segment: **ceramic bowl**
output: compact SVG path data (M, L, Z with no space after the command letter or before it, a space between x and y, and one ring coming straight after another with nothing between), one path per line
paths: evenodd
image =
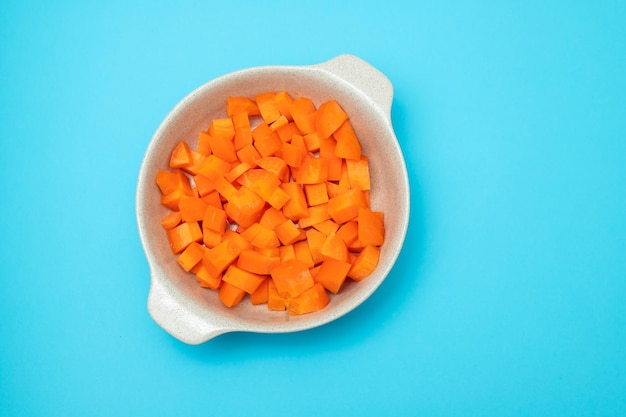
M323 325L339 318L362 304L383 282L394 265L404 242L409 216L409 186L405 162L391 123L392 85L386 76L365 61L352 55L341 55L322 63L308 66L270 66L250 68L227 74L200 86L177 104L160 124L150 142L141 165L136 194L136 213L140 238L149 264L151 283L147 303L148 310L154 321L175 338L189 344L199 344L223 333L240 331L266 333L279 333L299 331ZM294 96L300 95L311 98L317 105L331 98L337 99L348 115L361 142L363 153L369 157L371 181L371 209L385 212L386 235L377 270L358 284L347 279L339 294L331 296L331 303L319 312L290 317L286 312L269 311L265 305L255 307L247 300L230 309L223 305L215 291L201 288L192 275L183 271L172 254L160 221L169 211L160 204L160 192L155 183L157 170L167 168L170 153L177 141L184 140L195 149L199 130L206 130L211 119L225 117L225 101L228 96L252 96L261 92L285 90Z

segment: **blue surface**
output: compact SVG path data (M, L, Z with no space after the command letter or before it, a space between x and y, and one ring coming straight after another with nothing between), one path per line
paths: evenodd
M301 416L341 415L626 416L626 1L338 2L37 2L4 0L0 17L0 186L2 197L0 221L0 330L0 416L164 415L261 416L282 414ZM340 320L315 330L285 335L226 334L200 346L187 346L162 331L147 315L148 269L137 233L134 202L135 185L143 153L157 125L176 102L201 83L234 70L257 65L318 63L341 53L354 53L383 71L394 84L393 122L407 161L412 190L412 215L405 247L390 277L364 305Z

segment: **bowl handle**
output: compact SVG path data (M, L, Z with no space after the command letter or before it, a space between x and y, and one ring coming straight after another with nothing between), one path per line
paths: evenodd
M389 79L380 71L362 59L350 54L343 54L322 63L313 66L313 67L325 70L331 73L352 85L366 95L381 112L390 120L393 95L393 86Z
M154 321L172 336L187 344L194 345L200 344L231 330L218 324L209 322L194 311L191 301L185 302L184 296L180 293L157 271L151 271L151 283L148 298L148 310Z

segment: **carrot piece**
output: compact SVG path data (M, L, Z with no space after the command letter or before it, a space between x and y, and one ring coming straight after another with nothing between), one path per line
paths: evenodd
M328 175L327 179L330 181L337 181L340 179L342 172L343 159L338 157L334 153L336 146L336 141L332 137L328 137L320 140L320 145L319 156L328 160Z
M214 191L209 192L204 195L203 194L200 198L207 203L207 205L213 206L220 209L223 209L221 197L218 191L216 190L212 190Z
M350 189L350 190L338 196L329 199L328 206L328 211L331 217L336 223L341 224L358 217L358 210L363 204L363 200L362 191L358 189Z
M295 258L305 263L308 268L312 268L315 266L309 245L309 240L303 240L293 244L294 254L295 254Z
M182 220L181 215L179 211L173 211L169 213L162 219L161 223L162 227L166 230L169 230L177 226Z
M326 182L320 182L322 183L310 184L306 184L303 186L307 202L309 206L316 206L321 204L328 203L329 199L328 194Z
M282 209L284 214L289 218L295 221L303 217L308 216L309 212L303 189L299 184L292 182L287 183L283 183L280 185L281 189L291 197L284 205Z
M332 182L328 182L326 183L329 199L333 198L343 194L350 190L350 189L349 185L348 187Z
M222 176L226 174L230 171L231 167L229 162L222 159L218 156L213 154L206 158L203 164L198 170L196 175L203 175L209 179L214 180L220 176Z
M200 153L193 150L190 150L191 157L192 161L191 165L181 168L183 171L191 175L196 175L201 166L203 165L207 157Z
M276 93L274 92L265 92L253 96L256 102L262 118L268 125L273 122L281 116L281 114L274 100Z
M156 181L157 185L160 190L162 195L166 195L178 190L182 190L187 195L191 195L191 185L188 177L180 170L169 171L167 170L158 170L156 177Z
M319 250L319 255L322 260L333 259L338 260L344 262L348 262L349 258L348 253L348 249L344 241L338 236L334 233L327 236Z
M360 281L370 275L376 268L378 264L380 255L380 247L372 245L366 245L352 264L350 271L348 272L348 276L355 281Z
M293 99L288 92L284 91L279 91L274 97L274 103L280 114L286 117L288 121L292 121L293 119L289 110L290 106L293 101Z
M265 210L259 222L262 225L270 229L274 229L274 228L288 219L283 212L278 209L272 208L274 207L270 207L266 210Z
M370 183L369 162L367 157L362 155L360 159L356 160L345 160L346 165L347 169L347 173L349 180L351 188L357 188L363 190L370 190Z
M339 227L339 225L332 220L328 219L321 222L312 225L312 227L328 236L329 235L338 231Z
M204 249L202 245L197 242L193 242L188 246L187 246L177 258L177 262L187 273L202 260L204 253Z
M181 140L175 147L172 152L170 157L169 166L174 169L179 168L187 167L192 165L193 163L191 151L187 143Z
M284 142L282 146L281 153L281 157L289 167L300 167L302 160L306 154L305 150L301 149L299 146L289 143Z
M320 150L321 144L321 139L317 132L311 132L309 133L304 135L303 138L304 143L306 147L309 152L317 152Z
M214 184L215 188L219 193L222 196L228 201L233 201L239 193L238 189L230 182L223 176L219 176L214 180Z
M232 120L233 127L235 130L240 129L246 129L250 130L251 126L250 123L249 115L248 113L244 111L240 111L230 116Z
M222 278L223 281L243 290L249 294L253 293L264 280L264 276L247 271L239 268L232 263L227 269Z
M223 238L223 234L217 232L203 227L203 243L206 248L213 248L222 242Z
M295 298L289 300L288 307L288 315L298 315L310 313L321 310L329 304L330 299L326 291L322 285L317 283L310 288Z
M170 193L162 196L160 200L161 204L173 211L179 211L179 203L181 198L188 196L193 195L192 191L187 192L182 189L177 189Z
M284 159L278 157L272 156L269 156L260 158L256 161L258 166L275 175L281 182L285 182L289 181L289 172L287 164Z
M329 138L348 118L348 116L336 100L333 99L323 103L318 107L315 120L315 130L317 131L321 138Z
M256 250L247 249L242 251L238 257L236 265L243 270L260 275L269 275L270 271L281 263L280 257L268 256Z
M287 126L285 125L289 124L289 120L283 115L281 115L281 116L272 122L269 126L272 131L276 131L282 127Z
M281 189L282 188L277 187L272 193L267 200L267 201L273 208L280 209L290 200L291 196Z
M260 115L259 109L255 101L247 97L239 96L232 96L227 98L226 105L227 115L231 117L235 114L241 112L246 112L250 116L255 116Z
M297 179L297 182L301 184L315 184L328 181L328 159L320 157L315 157L310 154L304 157L299 168Z
M357 221L348 221L340 226L336 233L345 243L349 249L354 249L354 244L360 245L360 242L358 242L358 225Z
M299 219L298 226L303 229L310 227L316 224L324 221L330 219L330 215L328 211L328 203L317 205L308 208L309 214L308 216Z
M276 285L273 279L268 279L268 302L267 302L269 310L278 311L282 311L286 310L287 306L285 298L281 296L278 292Z
M248 163L252 167L257 167L256 161L262 157L252 143L248 143L236 152L237 156L240 161Z
M276 286L278 293L283 297L291 298L296 297L314 285L314 281L306 264L296 259L292 260L289 260L281 264L272 270L270 274Z
M252 168L251 165L246 162L242 162L237 164L235 164L237 165L233 168L224 176L226 180L227 180L232 183L234 181L241 175L245 173L247 171Z
M300 230L294 223L291 219L288 219L276 227L274 230L278 238L283 245L289 245L295 242L301 238Z
M201 131L200 133L199 131L198 142L197 151L201 154L205 156L209 156L212 153L209 140L210 136L208 132L206 131Z
M351 263L330 258L322 262L318 271L313 280L320 283L328 290L336 294L339 292L352 265Z
M225 306L231 308L239 304L244 298L247 292L223 280L218 293L221 300Z
M289 244L287 245L283 245L278 248L279 250L279 263L284 262L288 260L296 259L295 251L294 246L293 244Z
M226 228L227 218L225 211L221 209L214 206L208 205L205 210L202 220L203 231L211 230L221 235L225 232Z
M315 131L315 127L316 109L314 104L311 99L304 97L296 97L289 106L289 111L293 119L299 130L306 134L310 133Z
M323 261L323 259L320 254L321 249L327 237L327 236L315 229L309 229L307 232L307 237L306 241L308 244L309 250L314 264L317 264Z
M263 213L265 205L265 201L260 197L243 185L224 208L228 216L235 222L244 227L248 227L259 220Z
M290 121L287 125L276 128L276 132L280 138L284 142L291 142L294 135L302 135L302 133L294 122Z
M280 246L280 242L275 231L271 229L266 228L258 223L255 224L258 225L258 230L254 237L250 240L250 244L255 247L261 249L277 248Z
M219 136L210 136L209 140L210 144L213 154L221 159L226 162L234 162L238 161L233 140L222 135ZM234 137L234 131L233 134Z
M249 244L246 240L239 235L235 233L226 238L226 233L224 239L216 247L206 250L202 260L204 267L208 269L211 274L216 275L224 272L230 264L236 261L241 252L247 248Z
M365 246L369 245L380 246L384 244L384 224L378 214L367 208L360 207L358 211L358 216L357 220L358 224L358 239L361 244Z
M333 137L336 139L337 143L335 150L335 156L342 158L356 160L360 159L362 150L361 151L361 146L357 136L349 119L348 119L333 133Z
M254 292L250 294L250 300L253 305L257 305L264 304L268 303L268 298L269 294L268 293L269 283L270 279L265 277L263 281Z
M193 242L198 242L202 240L202 232L198 223L199 222L184 222L173 228L167 231L167 236L171 249L174 254L177 254L181 252L185 249Z
M277 153L282 147L282 141L276 132L270 129L269 125L263 122L252 130L253 144L261 156L271 156Z
M204 267L202 260L192 270L196 276L196 280L199 282L201 287L208 288L216 290L220 287L223 275L220 273L216 274L212 274L208 269Z
M193 221L199 221L203 220L204 214L208 206L208 204L198 197L184 196L179 200L179 209L181 216L182 221L186 222Z

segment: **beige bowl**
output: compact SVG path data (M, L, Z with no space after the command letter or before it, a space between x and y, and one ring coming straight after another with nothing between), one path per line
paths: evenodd
M148 147L140 170L136 195L136 211L139 233L151 271L151 283L148 299L148 310L154 321L174 337L188 344L200 344L222 333L238 331L269 333L293 332L312 328L331 322L356 308L374 292L387 276L398 256L404 241L409 219L409 185L404 159L392 126L390 114L394 89L389 80L379 71L364 61L352 55L341 55L321 64L308 66L270 66L245 69L222 76L201 86L186 97L168 114L156 131ZM348 114L362 145L363 153L370 158L371 190L371 208L385 212L386 241L382 248L378 268L374 273L359 283L347 281L339 294L331 296L331 303L323 311L299 316L288 316L286 312L268 311L266 306L254 306L246 300L232 309L225 308L214 291L201 288L193 277L180 268L171 252L160 221L169 211L160 204L160 193L155 182L157 170L166 168L171 150L178 141L185 140L193 147L197 146L198 131L207 129L210 121L215 118L225 117L225 100L230 95L251 96L263 92L281 90L311 98L317 105L331 98L336 98Z

